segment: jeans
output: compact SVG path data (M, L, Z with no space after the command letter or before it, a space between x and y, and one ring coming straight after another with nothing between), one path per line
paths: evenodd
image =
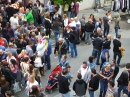
M114 52L114 60L116 60L117 55L118 57L118 59L116 63L118 66L120 63L121 57L121 53L119 52Z
M70 97L70 92L65 93L67 94L62 94L61 93L62 97Z
M42 25L44 28L44 24L45 20L42 16L41 18Z
M85 42L88 42L89 45L91 42L91 37L90 39L91 32L85 32Z
M106 37L109 33L109 26L104 26L104 37Z
M72 18L71 17L71 12L69 10L67 13L68 19Z
M18 73L19 72L15 73L12 73L12 76L16 79L17 79Z
M45 61L47 65L47 69L50 70L51 68L50 55L45 55Z
M94 91L90 91L89 89L89 93L90 97L94 97Z
M59 62L60 62L62 55L60 54L58 54L58 58Z
M93 57L97 58L96 63L97 64L99 64L99 62L101 51L94 48L92 54Z
M115 31L116 37L117 39L118 33L118 27L115 27Z
M55 41L57 42L60 36L60 32L57 30L53 30L55 37Z
M21 79L22 86L25 86L26 85L26 81L29 79L25 78L23 73L21 73L21 75L22 81Z
M70 41L66 40L65 41L67 48L67 52L69 52L69 42Z
M103 95L101 96L105 97L106 92L108 87L108 81L106 81L100 80L100 95Z
M71 57L74 57L74 52L76 57L77 55L77 46L73 43L69 42L70 47L71 51Z
M34 24L37 28L38 24L39 26L38 22L37 18L36 20L35 18Z
M118 97L120 97L121 92L125 86L124 85L120 85L118 89Z
M102 62L100 66L100 71L102 67L104 62L106 62L106 59L101 58L101 62Z

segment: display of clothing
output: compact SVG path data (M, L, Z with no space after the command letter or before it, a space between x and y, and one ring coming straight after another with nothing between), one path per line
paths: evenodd
M127 10L125 9L130 9L130 0L112 0L111 9L113 11L119 11L117 10L122 9L122 12L125 12Z

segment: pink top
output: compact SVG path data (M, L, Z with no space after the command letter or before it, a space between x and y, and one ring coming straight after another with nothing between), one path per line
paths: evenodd
M18 66L16 65L11 64L10 67L12 73L17 73L18 71Z

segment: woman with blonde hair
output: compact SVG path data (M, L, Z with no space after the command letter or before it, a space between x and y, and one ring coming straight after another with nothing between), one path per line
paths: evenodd
M67 14L63 14L64 26L64 28L68 26L68 18Z
M38 68L34 68L33 70L33 74L35 78L35 79L39 84L40 86L41 82L41 75Z
M35 76L34 75L30 75L28 79L26 88L27 92L28 97L29 96L29 92L33 91L32 90L32 86L35 86L33 85L37 86L39 92L42 92L43 90L43 88L40 88L38 83L35 79Z
M7 52L7 56L6 59L9 65L11 64L10 60L12 59L16 60L16 59L13 55L12 57L12 52Z
M100 82L100 96L98 97L105 97L106 92L108 87L108 81L113 77L114 73L113 69L112 69L110 64L107 64L103 67L102 67L99 73L100 77L101 77Z

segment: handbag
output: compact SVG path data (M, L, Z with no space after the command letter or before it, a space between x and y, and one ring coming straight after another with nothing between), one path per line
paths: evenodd
M14 81L16 82L13 84L13 89L14 93L16 93L22 90L20 88L19 86L19 82Z

